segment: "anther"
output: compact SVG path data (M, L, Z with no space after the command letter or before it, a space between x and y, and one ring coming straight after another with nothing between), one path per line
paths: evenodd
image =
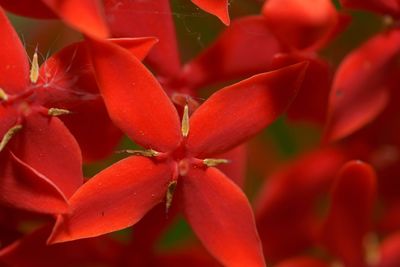
M159 152L156 151L152 149L142 150L132 150L126 149L128 150L120 150L116 152L119 153L125 153L132 154L138 156L150 157L154 157L159 155Z
M187 104L186 104L184 108L184 111L182 119L182 124L181 129L182 135L183 137L187 137L189 132L189 108Z
M36 51L33 56L32 61L30 73L30 80L33 84L37 83L39 76L39 71L38 56Z
M6 132L6 133L3 137L0 143L0 152L2 151L11 139L18 131L22 129L22 125L15 125Z
M8 100L8 96L4 90L0 88L0 100L7 101Z
M225 164L229 163L229 160L225 159L218 159L208 158L203 160L203 164L204 164L209 167L214 167L220 164Z
M56 108L50 108L48 111L48 115L53 116L59 116L68 114L72 113L69 110Z
M167 214L172 204L173 197L176 189L177 184L177 180L173 180L168 184L168 188L166 194L166 212Z

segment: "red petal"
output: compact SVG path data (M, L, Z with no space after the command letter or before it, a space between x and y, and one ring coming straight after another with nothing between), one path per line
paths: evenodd
M83 183L82 169L82 161L79 147L75 140L63 123L59 119L54 117L50 118L37 113L33 113L28 116L23 124L23 129L12 139L12 143L10 147L14 154L24 162L51 181L68 197Z
M374 170L367 164L357 161L351 161L344 165L340 172L332 191L332 203L322 233L322 241L332 253L341 259L345 266L364 266L364 246L363 242L366 235L370 229L373 204L375 200L376 188L376 178Z
M14 207L25 209L31 211L43 213L52 213L57 214L66 212L68 208L67 200L63 194L54 183L22 161L10 153L6 152L0 156L0 170L1 174L0 185L0 202L4 202Z
M321 47L331 35L332 31L334 31L338 22L338 16L335 8L331 0L268 0L263 8L263 14L271 30L284 45L290 48L299 49L314 49Z
M323 195L327 193L331 184L334 179L334 174L338 168L342 166L346 159L343 151L331 148L324 148L300 156L295 160L282 166L269 176L267 182L263 185L255 206L257 223L264 250L265 257L271 260L282 260L299 253L310 247L314 242L315 231L318 220L315 213L315 206Z
M377 267L395 267L400 266L400 232L398 232L391 235L383 241L382 245L380 246L379 257L379 264L377 264Z
M341 4L345 7L352 8L362 9L366 10L380 13L384 15L389 15L387 14L393 15L398 17L400 14L400 3L396 0L340 0Z
M16 33L6 16L2 8L0 6L0 35L2 39L0 46L0 56L1 60L0 69L0 88L4 90L7 93L14 94L25 90L27 85L29 84L29 65L27 56L25 50Z
M107 43L96 42L92 41L91 44L93 55L93 61L100 89L111 117L116 125L118 126L132 139L139 144L147 148L152 148L159 151L169 151L175 148L180 143L181 137L180 123L177 111L157 81L147 69L134 57L127 51L117 46Z
M54 18L58 17L49 9L49 7L39 0L17 0L19 1L11 0L0 0L0 5L8 11L12 12L19 15L24 16L35 18Z
M110 41L121 46L122 47L129 50L134 56L140 60L142 60L147 56L154 45L158 43L158 39L153 37L139 37L137 38L117 38L107 39Z
M217 154L234 147L249 138L258 133L285 111L288 106L295 97L303 79L307 64L308 63L304 62L267 73L263 73L222 89L213 95L202 105L194 112L190 119L190 130L187 142L187 147L192 153L201 157L207 155Z
M11 128L17 124L18 113L16 112L14 108L5 107L2 105L0 105L0 140L2 140L4 136L10 128Z
M288 118L294 121L310 121L315 123L322 124L325 122L328 102L328 98L331 86L332 74L330 66L324 61L314 56L295 54L282 54L275 58L272 64L272 68L279 68L304 61L308 61L309 65L305 74L304 80L297 96L291 105L287 112Z
M207 168L206 170L196 169L191 169L187 177L182 178L183 202L185 215L193 229L206 248L225 266L237 267L250 266L254 267L259 266L265 266L261 245L255 225L253 213L246 197L240 189L228 178L215 168Z
M228 26L230 23L230 21L228 9L228 0L192 0L192 2L205 11L218 17L224 24Z
M225 153L213 156L211 157L214 158L226 159L230 162L227 164L221 164L216 167L220 170L240 187L243 188L245 183L246 172L247 162L247 145L241 145Z
M70 202L71 209L69 214L59 217L49 241L51 243L55 243L84 238L98 236L107 233L125 228L134 224L138 221L153 207L160 202L165 196L168 184L172 176L172 170L170 166L164 163L155 163L149 158L133 156L120 161L96 175L85 184L71 197Z
M392 64L395 64L396 56L400 51L400 30L395 30L383 33L373 38L345 58L338 70L334 79L333 88L330 96L329 111L329 119L325 135L326 140L334 140L342 138L352 133L373 120L382 110L386 105L389 97L387 89L384 83Z
M18 240L10 245L0 250L0 256L1 262L7 263L7 266L52 267L56 266L60 267L85 266L111 265L110 260L115 264L116 258L121 254L116 251L121 248L112 240L105 237L88 239L69 243L58 244L50 246L46 245L46 240L51 231L50 224L40 228Z
M176 38L175 27L172 17L172 12L170 8L170 1L166 0L151 1L133 0L105 0L105 9L110 29L113 37L131 37L154 36L158 38L159 42L154 48L147 59L152 68L160 75L169 77L174 75L180 71L180 62Z
M183 70L183 75L186 80L186 83L192 87L200 87L208 84L237 78L251 75L269 70L273 57L276 53L280 52L281 48L276 39L267 27L265 20L262 16L250 16L234 20L232 23L219 37L214 43L193 60L186 64ZM263 54L258 52L263 50Z
M279 263L279 264L273 266L278 267L328 267L330 266L326 263L316 259L303 257L302 258L298 257L300 258L289 259Z
M90 36L98 38L104 38L108 36L108 30L102 8L100 0L87 0L83 1L79 0L41 0L45 3L51 8L53 12L57 14L64 22L81 32Z

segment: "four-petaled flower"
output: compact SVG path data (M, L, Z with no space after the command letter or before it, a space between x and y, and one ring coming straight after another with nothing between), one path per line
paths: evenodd
M125 50L106 42L91 41L92 58L99 86L112 120L134 141L146 149L142 151L133 151L134 155L118 162L96 175L79 189L70 199L71 210L68 214L60 215L49 242L53 243L95 236L127 227L136 223L153 207L165 199L167 211L171 204L180 206L193 229L208 250L222 263L228 266L261 266L265 265L251 207L243 192L228 178L214 166L227 160L212 158L215 155L233 148L259 132L283 112L295 96L303 78L307 63L303 62L272 72L260 74L223 89L214 94L189 117L188 105L184 107L181 123L177 110L152 74L134 57ZM172 204L174 194L176 199Z

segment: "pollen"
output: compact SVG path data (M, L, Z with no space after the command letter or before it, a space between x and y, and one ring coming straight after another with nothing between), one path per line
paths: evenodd
M120 150L116 152L119 153L126 153L131 154L137 156L151 157L155 157L159 155L159 152L156 151L152 149L142 150L132 150L128 149L126 150Z
M0 100L7 101L8 100L8 96L4 90L0 88Z
M48 111L48 115L53 116L59 116L68 114L72 113L69 110L56 108L50 108Z
M175 179L168 184L168 187L166 195L166 212L167 214L172 204L173 197L176 189L177 182Z
M13 136L20 130L22 129L22 125L15 125L7 131L5 135L3 137L0 143L0 152L4 149Z
M33 84L37 83L39 76L39 70L38 57L37 52L35 52L32 59L32 63L30 73L30 80Z
M207 158L209 159L204 159L203 162L207 167L214 167L220 164L225 164L229 163L229 160L225 159L219 159Z
M189 108L187 104L186 104L184 108L184 114L183 112L182 123L181 129L182 135L183 137L187 137L189 132L190 127L189 124Z

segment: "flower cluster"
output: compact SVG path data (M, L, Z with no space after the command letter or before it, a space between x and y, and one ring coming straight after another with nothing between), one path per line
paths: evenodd
M400 64L400 0L199 0L185 1L149 0L0 0L0 184L0 265L27 267L121 266L158 267L183 266L274 267L399 267L400 263L400 155L398 91ZM72 34L60 41L60 51L41 59L40 48L55 42L54 29L43 24L32 27L28 41L38 43L34 50L24 45L10 21L57 21L57 29L68 29ZM200 50L181 33L192 27L188 18L199 20L204 33L217 32ZM193 11L181 11L182 6Z

